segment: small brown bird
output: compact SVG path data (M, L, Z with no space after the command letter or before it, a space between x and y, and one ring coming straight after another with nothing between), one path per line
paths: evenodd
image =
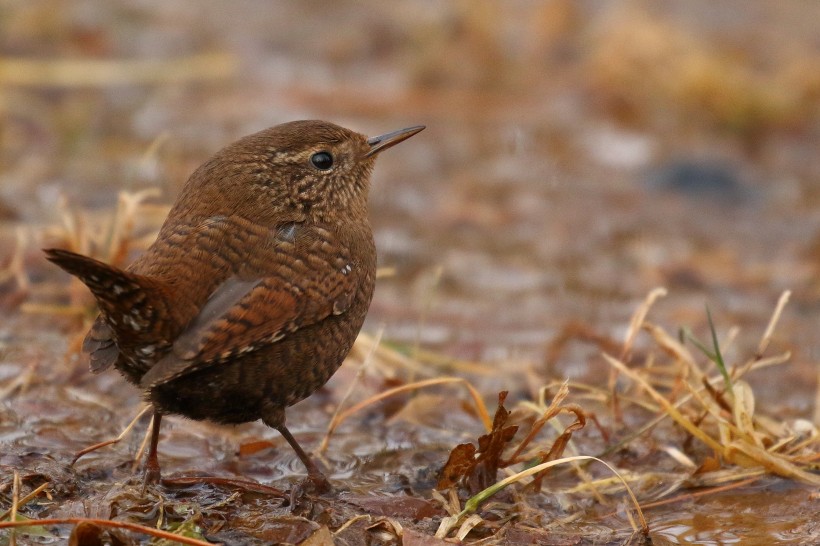
M421 125L370 138L324 121L297 121L279 125L241 139L218 152L191 175L165 221L154 244L125 270L64 250L45 250L48 259L89 286L101 311L82 344L95 374L113 366L142 389L154 412L151 442L145 468L145 483L155 483L161 478L157 450L161 417L167 413L222 423L242 423L259 419L280 432L306 466L310 480L320 489L329 488L328 482L285 426L285 408L309 396L332 376L350 350L367 314L375 284L376 252L367 212L369 181L377 154L425 129Z

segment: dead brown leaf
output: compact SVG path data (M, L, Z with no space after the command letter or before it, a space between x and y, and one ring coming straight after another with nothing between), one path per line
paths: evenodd
M508 391L501 391L498 396L498 407L493 420L492 430L487 434L478 437L478 449L472 443L460 444L453 449L447 462L441 472L437 488L445 489L460 483L466 487L472 495L495 483L498 468L502 466L502 455L505 448L514 436L518 429L517 425L504 427L511 413L503 406Z

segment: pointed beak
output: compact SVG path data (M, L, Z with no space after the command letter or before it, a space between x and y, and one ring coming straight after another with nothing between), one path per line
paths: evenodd
M422 131L426 127L421 125L402 129L382 135L368 138L366 142L370 145L370 149L363 157L367 158L375 155L405 140Z

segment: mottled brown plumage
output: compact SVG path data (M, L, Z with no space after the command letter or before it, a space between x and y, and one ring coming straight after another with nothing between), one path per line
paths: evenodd
M280 431L304 462L313 482L322 487L328 483L285 427L285 408L310 395L330 378L347 355L364 321L374 290L376 254L367 212L369 179L377 153L419 132L424 127L413 127L371 139L328 122L300 121L280 125L243 138L223 149L192 173L169 214L154 244L124 271L76 253L56 249L46 250L47 258L89 286L101 311L85 339L82 350L89 355L91 369L95 374L113 366L144 391L155 412L151 449L146 465L146 482L158 481L160 473L156 454L160 417L167 413L224 423L240 423L259 419Z

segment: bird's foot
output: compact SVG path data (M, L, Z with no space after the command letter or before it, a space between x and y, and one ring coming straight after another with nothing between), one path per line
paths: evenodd
M158 484L161 480L161 472L158 466L155 468L146 467L144 475L144 485L154 485Z
M318 470L314 472L309 472L308 476L302 481L301 486L304 490L318 494L325 494L331 492L333 489L328 479Z
M334 490L327 478L321 473L310 473L307 477L294 484L290 492L290 503L292 507L298 505L298 500L307 495L312 496L318 496L330 493Z
M160 483L161 479L161 470L157 458L149 456L145 464L143 483L143 492L150 485L156 485Z
M311 473L305 478L295 483L289 492L288 503L291 513L298 513L305 510L307 506L312 506L313 502L320 496L332 492L333 488L325 476L320 473Z

